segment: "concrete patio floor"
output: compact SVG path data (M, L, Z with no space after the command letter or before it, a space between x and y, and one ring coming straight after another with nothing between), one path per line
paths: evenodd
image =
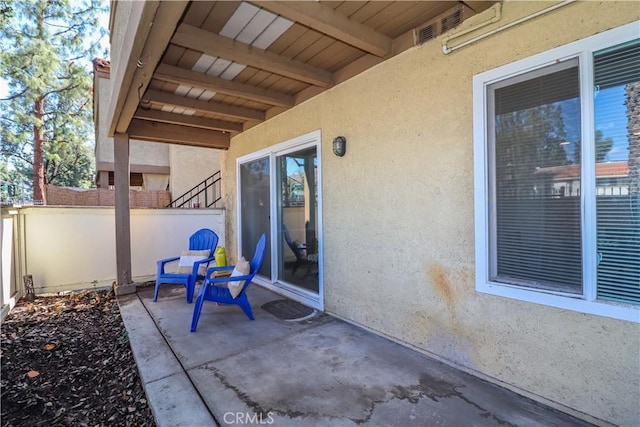
M253 284L248 291L255 318L251 322L238 307L205 302L197 332L189 333L194 304L185 303L184 287L163 285L158 303L152 303L153 287L139 288L137 293L118 297L120 308L145 390L158 426L272 425L277 426L538 426L590 425L584 422L441 363L424 355L323 313L302 321L284 321L262 309L261 305L283 297Z

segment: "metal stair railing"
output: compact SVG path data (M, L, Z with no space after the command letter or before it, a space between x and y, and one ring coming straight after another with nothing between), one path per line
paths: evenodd
M169 208L188 208L211 207L217 207L217 203L221 200L221 174L219 170L212 175L201 182L180 196L170 202L167 206Z

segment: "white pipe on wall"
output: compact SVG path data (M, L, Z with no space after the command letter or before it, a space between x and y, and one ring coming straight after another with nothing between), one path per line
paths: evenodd
M452 39L457 38L481 28L489 24L496 22L501 19L500 8L496 8L496 15L491 19L476 26L450 36L443 39L443 43L442 50L445 55L463 47L502 31L542 15L565 6L578 0L566 0L560 3L559 3L518 19L510 23L480 35L461 43L461 44L451 47L447 45Z

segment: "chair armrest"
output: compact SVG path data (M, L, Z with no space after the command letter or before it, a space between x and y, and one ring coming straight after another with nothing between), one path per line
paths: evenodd
M194 262L192 266L192 273L190 273L196 277L202 277L202 276L198 274L198 272L201 266L201 264L207 264L215 259L213 258L215 257L210 257L201 260L195 261Z
M251 280L252 276L251 274L247 274L249 275L238 276L234 276L215 278L207 278L205 282L205 284L211 284L222 283Z
M158 266L159 265L163 265L167 263L172 261L176 261L180 259L180 257L178 256L176 257L174 257L162 259L157 261Z
M206 278L210 277L211 273L215 272L216 271L230 271L234 269L236 267L233 265L229 266L221 266L209 267L207 270Z
M208 263L214 260L214 257L210 257L208 258L207 258L200 260L194 262L194 266L196 264Z

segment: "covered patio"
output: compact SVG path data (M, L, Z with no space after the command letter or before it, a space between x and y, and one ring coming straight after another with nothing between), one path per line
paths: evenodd
M114 154L118 276L119 293L131 288L129 203L127 190L129 173L129 140L133 139L225 150L230 148L232 138L291 109L385 61L433 39L492 6L496 1L370 2L366 1L331 2L227 1L150 1L146 2L112 2L110 23L112 64L111 79L113 93L108 111L107 133L114 138ZM230 203L234 194L225 194L223 199Z
M444 364L432 358L326 314L319 313L296 320L284 320L261 308L266 304L283 298L267 289L251 285L248 291L255 319L251 322L238 307L205 303L197 332L189 333L193 305L185 304L183 287L163 287L158 303L153 303L153 287L141 288L137 293L118 297L120 308L151 408L158 426L268 425L283 426L450 426L472 425L479 426L559 426L564 425L585 426L589 424Z
M136 350L144 379L160 423L206 424L231 422L226 413L277 416L276 425L378 425L471 424L556 425L580 423L548 407L596 424L633 425L637 423L640 374L638 367L638 300L625 304L599 296L608 285L594 279L604 276L595 251L605 236L598 228L594 149L597 127L594 76L606 52L628 52L637 59L638 7L631 1L599 3L567 0L554 2L484 1L295 1L173 1L111 2L112 92L107 128L114 141L117 270L116 287ZM257 321L248 321L241 312L207 303L195 335L188 332L193 309L179 293L150 304L150 290L135 288L131 275L131 236L127 183L129 138L219 150L226 254L229 264L249 255L262 232L268 239L265 261L250 290ZM561 251L545 251L549 241L564 243L561 234L543 235L516 219L507 221L515 236L531 235L534 239L515 245L520 252L500 252L512 244L511 235L497 240L496 181L511 189L512 173L498 173L498 164L511 168L508 158L498 161L496 117L519 112L517 103L503 111L496 106L495 92L519 98L531 88L535 101L513 128L524 135L504 143L539 149L540 159L522 154L527 172L582 158L581 200L570 224L575 236L575 260ZM631 174L638 171L636 114L624 105L627 88L638 84L636 74L616 86L621 146ZM313 307L321 315L301 322L283 322L260 308L265 302L284 297ZM550 254L559 269L541 287L536 276L549 263L531 267L527 250ZM527 274L516 280L496 273L503 258ZM614 287L630 286L637 297L637 261L625 281L613 272ZM554 287L565 282L566 264L575 268L575 285L568 290ZM558 99L571 103L571 121L554 104ZM575 91L563 91L565 71L570 70ZM515 218L526 218L522 201L514 198ZM613 63L637 69L620 54ZM635 229L621 233L628 242L635 242L636 222ZM522 178L528 189L536 182Z

